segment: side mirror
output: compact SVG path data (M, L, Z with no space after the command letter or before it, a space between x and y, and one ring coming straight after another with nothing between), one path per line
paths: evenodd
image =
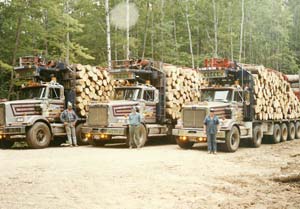
M159 91L157 90L155 90L154 95L154 102L158 103L159 101Z

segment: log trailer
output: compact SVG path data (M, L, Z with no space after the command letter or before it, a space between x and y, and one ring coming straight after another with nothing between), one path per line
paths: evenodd
M171 132L175 124L172 120L166 116L166 97L165 93L166 89L166 76L162 68L162 62L151 62L149 61L147 65L136 65L128 61L113 61L113 69L109 72L112 80L124 80L126 84L114 88L114 97L112 100L105 102L90 103L87 120L82 129L82 133L84 133L90 144L94 146L104 146L105 144L120 140L128 145L129 144L128 123L128 117L133 107L137 107L143 119L140 131L140 140L142 144L146 143L148 137L167 136L171 136Z
M13 145L15 141L26 141L30 148L44 148L49 146L50 142L54 144L58 145L66 141L66 134L64 125L60 120L60 114L65 108L68 101L74 104L76 94L74 90L75 86L75 81L76 75L72 69L62 63L56 63L52 61L47 64L40 58L32 56L26 56L19 59L20 66L14 68L16 80L19 85L19 89L18 94L20 99L11 101L0 102L0 144L2 148L9 148ZM81 137L81 125L85 122L85 118L79 118L75 128L79 143L85 143ZM77 106L73 106L75 110Z
M263 137L268 138L274 143L278 143L282 141L291 140L295 138L300 138L300 118L292 119L276 119L260 120L255 118L255 111L256 99L254 95L254 90L255 86L253 81L254 75L250 70L246 70L235 63L227 60L215 59L205 60L205 67L199 70L204 80L205 85L201 87L201 102L194 104L190 104L184 105L182 112L182 119L178 121L176 127L172 130L172 134L176 137L177 144L184 149L190 148L196 143L203 143L207 141L206 135L203 130L203 123L204 119L212 107L215 111L215 114L220 118L220 130L217 134L217 143L223 143L227 152L234 152L238 149L241 139L250 140L253 147L260 147Z

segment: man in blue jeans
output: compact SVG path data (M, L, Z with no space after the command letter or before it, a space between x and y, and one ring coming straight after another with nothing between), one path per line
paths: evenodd
M215 116L214 111L215 113L214 109L210 109L210 111L209 115L205 117L204 124L204 132L205 132L207 137L208 151L209 155L211 153L216 154L217 152L217 146L216 137L217 133L219 130L219 120L217 116Z

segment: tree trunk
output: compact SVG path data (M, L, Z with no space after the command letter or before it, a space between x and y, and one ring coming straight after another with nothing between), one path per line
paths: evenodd
M242 59L243 45L243 32L244 28L243 30L244 24L244 8L245 10L244 5L244 0L242 0L242 16L241 21L240 36L240 44L239 57L239 61L240 63Z
M130 57L130 39L129 28L130 30L129 25L130 12L129 5L129 0L126 0L126 6L127 4L126 13L126 21L127 25L126 30L127 43L126 52L126 57L128 61Z
M108 70L111 70L111 44L110 29L110 25L109 8L109 0L105 0L105 12L106 16L107 32L107 50L108 66Z
M142 60L144 59L146 47L147 37L147 33L148 29L147 31L149 22L150 4L150 3L151 2L147 1L147 9L146 22L144 32L143 48L142 55Z
M214 57L218 57L218 22L217 13L216 4L215 0L212 0L213 4L213 8L214 20L214 41L215 45L214 50Z
M69 25L69 20L67 17L67 29L66 40L67 44L66 42L67 45L66 50L66 62L67 66L69 64L70 54L70 40ZM66 13L69 14L69 1L67 1L66 4Z
M193 70L195 67L194 60L194 56L193 52L192 43L191 31L190 26L188 15L188 5L186 2L186 18L188 33L189 37L190 49L192 65Z
M16 64L17 52L19 47L20 37L22 21L22 17L21 14L18 18L17 25L16 36L14 49L13 53L12 62L12 66L15 66ZM8 94L8 99L12 98L11 97L12 91L13 91L13 87L14 83L13 84L14 76L14 72L13 69L11 72L11 76L9 89Z
M160 24L161 28L163 28L164 18L165 14L164 12L164 8L165 0L161 0L161 17ZM164 33L162 29L161 31L161 40L162 44L161 51L161 61L164 61L164 46L165 48L164 39Z

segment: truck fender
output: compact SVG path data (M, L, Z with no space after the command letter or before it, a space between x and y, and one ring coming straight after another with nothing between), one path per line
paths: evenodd
M235 126L238 128L238 129L240 133L240 128L236 121L234 120L230 120L232 119L224 121L224 123L222 127L221 125L221 130L228 131L230 131L234 125Z
M42 122L46 124L47 124L47 125L49 128L52 136L53 131L52 128L49 123L48 120L47 121L44 117L40 116L34 116L30 118L27 123L26 127L28 128L30 127L37 122Z

